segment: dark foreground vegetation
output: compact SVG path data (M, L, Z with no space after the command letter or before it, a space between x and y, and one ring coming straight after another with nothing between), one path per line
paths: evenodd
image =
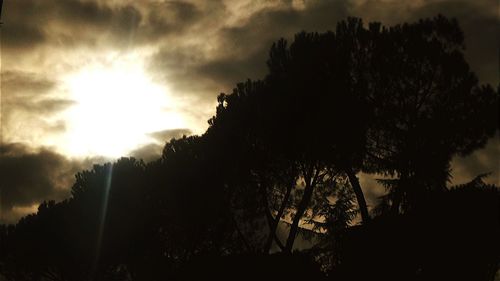
M61 202L43 202L36 213L23 218L16 225L0 226L0 273L8 280L332 280L493 280L500 261L500 196L498 187L485 184L483 174L461 186L450 187L450 160L457 155L466 155L483 146L498 130L498 88L480 84L464 59L464 37L456 21L438 17L386 28L375 22L364 26L360 20L352 18L339 23L335 32L297 34L290 45L283 39L272 45L267 63L269 71L264 79L238 84L231 94L220 94L215 117L209 120L210 128L202 135L170 140L165 146L161 158L148 164L129 157L76 174L71 198ZM367 206L366 200L359 179L360 172L377 175L387 191L376 206ZM312 247L297 247L298 240L309 240Z

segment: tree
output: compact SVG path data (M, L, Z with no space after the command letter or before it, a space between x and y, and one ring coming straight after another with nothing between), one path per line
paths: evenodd
M315 190L318 186L330 183L342 172L350 175L351 184L355 190L364 220L370 220L359 183L354 174L361 164L363 157L366 116L363 103L355 89L363 87L362 82L348 79L350 67L348 61L343 58L347 48L339 43L347 39L337 39L334 33L318 34L301 33L297 35L294 42L288 47L286 41L282 40L272 46L268 63L270 72L263 81L250 81L238 85L231 95L220 95L217 114L211 121L210 131L218 131L227 136L236 136L233 142L246 144L265 160L258 163L254 170L262 180L264 173L274 180L270 187L282 186L285 181L288 186L272 226L281 218L283 207L290 195L302 195L297 205L288 209L293 215L289 235L284 248L290 252L299 229L300 220L308 209ZM288 179L280 182L275 179L279 173L288 175ZM360 113L355 116L350 115L353 108L360 109ZM349 25L346 29L355 29L357 26ZM276 230L271 226L271 234ZM232 130L240 133L228 133Z
M139 187L144 179L144 163L131 158L123 158L112 164L94 165L93 169L77 173L75 183L72 188L72 197L59 203L52 201L44 202L40 205L36 214L25 217L7 234L4 265L1 272L8 278L14 280L38 280L42 279L55 280L112 280L126 274L123 266L133 264L138 246L136 242L144 228L144 197Z
M207 145L207 141L203 137L192 136L179 139L174 139L167 143L163 151L163 154L153 171L157 173L152 177L157 180L155 193L160 201L156 201L155 209L161 211L159 220L163 223L162 228L165 244L164 248L170 251L169 255L181 260L189 259L193 256L207 253L221 255L236 252L246 242L237 230L233 212L230 208L230 195L223 179L221 165L217 162L213 152Z
M353 227L347 230L341 240L342 250L340 254L341 263L330 273L333 280L365 280L369 279L380 280L494 280L495 273L498 269L500 224L500 191L498 186L485 184L480 176L467 184L453 187L448 190L437 190L429 191L426 204L416 206L397 216L391 214L375 217L371 224L360 227Z
M488 85L480 86L475 75L470 69L463 54L465 48L463 34L456 20L449 20L441 15L434 18L421 20L415 23L398 25L388 28L372 23L369 28L369 38L372 43L367 45L369 68L366 73L369 83L365 98L372 110L367 138L367 151L366 170L392 176L394 180L384 182L391 192L386 198L390 202L393 213L410 208L424 198L427 191L446 188L450 170L449 163L454 155L465 155L478 148L482 147L495 132L498 109L498 94Z
M448 177L450 158L456 154L465 154L483 145L494 132L494 117L498 104L498 97L489 86L479 86L477 78L470 70L463 56L463 37L456 21L439 16L435 18L388 28L372 22L366 29L360 19L351 18L338 24L335 33L298 33L290 47L283 39L272 45L268 62L269 72L263 81L249 81L239 84L230 95L220 94L216 117L210 120L212 134L222 134L227 138L226 145L232 142L249 148L258 160L248 167L256 174L260 188L266 193L287 181L291 185L276 210L279 216L289 197L301 193L289 191L303 190L300 201L288 210L293 213L290 232L284 249L290 251L299 228L299 223L309 207L316 187L330 181L340 174L346 175L355 194L362 219L366 223L370 218L363 193L356 172L361 171L390 175L397 178L389 185L392 210L398 210L402 202L407 206L419 198L424 190L444 188ZM288 171L289 179L284 181L276 180L282 171ZM275 230L276 218L269 216L271 234Z

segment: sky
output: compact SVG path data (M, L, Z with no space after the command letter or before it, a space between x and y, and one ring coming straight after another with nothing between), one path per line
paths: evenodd
M499 84L498 30L498 3L494 0L459 1L443 0L355 0L321 1L284 0L280 1L220 0L203 1L119 0L6 0L2 11L1 44L1 65L0 222L14 222L21 216L34 211L41 201L49 199L61 200L68 197L75 172L101 162L121 156L131 156L151 160L159 155L164 144L170 138L203 133L208 126L207 120L215 113L216 97L222 92L229 93L237 82L262 78L266 72L266 60L271 43L282 37L291 39L299 30L325 32L334 29L337 22L350 16L361 17L365 23L377 21L389 26L439 14L457 18L465 34L467 59L482 83ZM497 137L489 142L486 148L467 157L453 159L454 183L464 182L483 172L495 172L487 180L498 184L500 142ZM366 190L370 203L379 194L377 189ZM367 177L362 179L365 186L374 185L373 180Z

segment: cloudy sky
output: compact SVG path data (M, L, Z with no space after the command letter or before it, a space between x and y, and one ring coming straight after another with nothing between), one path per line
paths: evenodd
M390 25L440 14L457 18L465 33L467 59L482 83L499 84L498 32L497 0L454 1L426 0L353 0L319 1L294 0L272 1L228 0L192 1L133 0L6 0L2 12L1 43L1 112L0 177L0 221L13 222L21 215L33 211L39 202L46 199L61 199L66 197L75 172L94 163L123 155L131 155L151 160L160 153L165 140L185 134L200 134L207 128L207 121L214 113L217 94L230 91L237 82L262 77L266 70L265 62L271 43L281 37L290 38L299 31L324 31L334 29L336 22L350 16L362 17L365 22L378 21ZM461 182L485 171L497 170L500 145L498 138L491 141L485 149L466 158L453 160L455 180ZM498 172L489 179L498 184Z

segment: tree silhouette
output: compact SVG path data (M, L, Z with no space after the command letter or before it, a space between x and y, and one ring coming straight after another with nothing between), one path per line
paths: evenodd
M449 163L454 154L464 155L483 145L495 130L495 116L498 106L498 96L490 86L479 86L477 78L470 70L463 56L463 36L456 21L439 16L435 18L388 28L374 22L365 28L360 20L352 18L339 23L335 33L299 33L289 48L285 39L273 44L268 62L269 73L263 81L249 81L239 84L232 94L219 96L217 115L211 121L213 131L220 130L227 136L234 136L232 142L243 143L267 154L266 159L280 164L279 171L288 170L296 172L291 178L302 179L304 183L302 199L294 209L290 233L284 249L290 251L302 218L309 206L316 185L320 185L326 176L329 180L340 172L348 176L359 206L361 216L365 222L369 220L368 209L356 174L359 170L385 174L396 179L383 182L391 192L385 197L394 212L399 212L400 207L408 208L425 198L425 192L436 189L445 189L449 174ZM240 131L231 135L230 130Z
M8 280L196 280L211 278L222 280L284 279L291 280L322 280L325 276L337 280L493 280L499 262L500 198L498 187L483 183L484 174L464 185L448 188L451 157L465 155L483 146L498 128L496 123L499 92L487 85L481 86L463 56L463 35L456 21L438 17L386 28L375 22L365 27L360 19L350 18L338 24L334 33L298 33L289 45L283 38L272 45L267 63L269 71L263 80L240 82L231 94L221 94L208 130L202 135L173 139L167 142L160 158L147 164L133 158L124 158L77 173L70 198L61 202L43 202L36 213L22 218L16 225L0 226L0 274ZM382 174L388 192L371 216L358 179L358 172ZM314 246L299 253L294 245L298 237L309 238ZM284 225L288 226L286 235L279 232Z
M455 20L449 20L442 16L438 16L432 19L421 20L415 23L399 25L389 28L382 27L378 24L371 24L369 28L370 36L374 43L369 45L370 67L368 73L370 85L366 92L366 99L372 109L372 116L368 132L368 162L372 170L396 177L394 181L385 182L390 189L389 199L392 204L392 209L395 213L402 207L407 209L416 203L426 190L444 189L449 178L449 163L454 155L465 155L482 146L495 133L499 95L488 85L479 87L477 78L470 69L463 56L464 44L463 34Z
M350 172L353 188L359 188L359 183L353 174L354 169L359 169L352 163L361 163L364 147L365 121L362 112L354 118L347 118L350 122L344 122L348 115L347 109L362 108L361 102L351 91L351 87L361 87L351 80L343 79L345 66L342 61L334 61L342 56L329 53L335 45L335 37L332 32L323 35L300 33L289 48L284 39L273 45L268 63L270 72L264 81L248 82L239 84L232 94L219 96L219 104L216 117L212 118L210 132L220 132L228 138L233 137L232 142L246 144L265 160L265 166L259 163L254 171L262 177L262 173L269 174L272 170L274 175L287 171L289 187L285 193L284 205L291 190L303 190L301 198L296 206L292 208L292 217L291 228L284 248L290 252L299 229L299 222L308 208L317 186L331 183L340 172ZM356 193L363 209L364 219L368 220L368 214L360 187ZM273 188L282 184L276 181ZM324 62L331 57L330 64ZM271 227L271 234L276 230Z

